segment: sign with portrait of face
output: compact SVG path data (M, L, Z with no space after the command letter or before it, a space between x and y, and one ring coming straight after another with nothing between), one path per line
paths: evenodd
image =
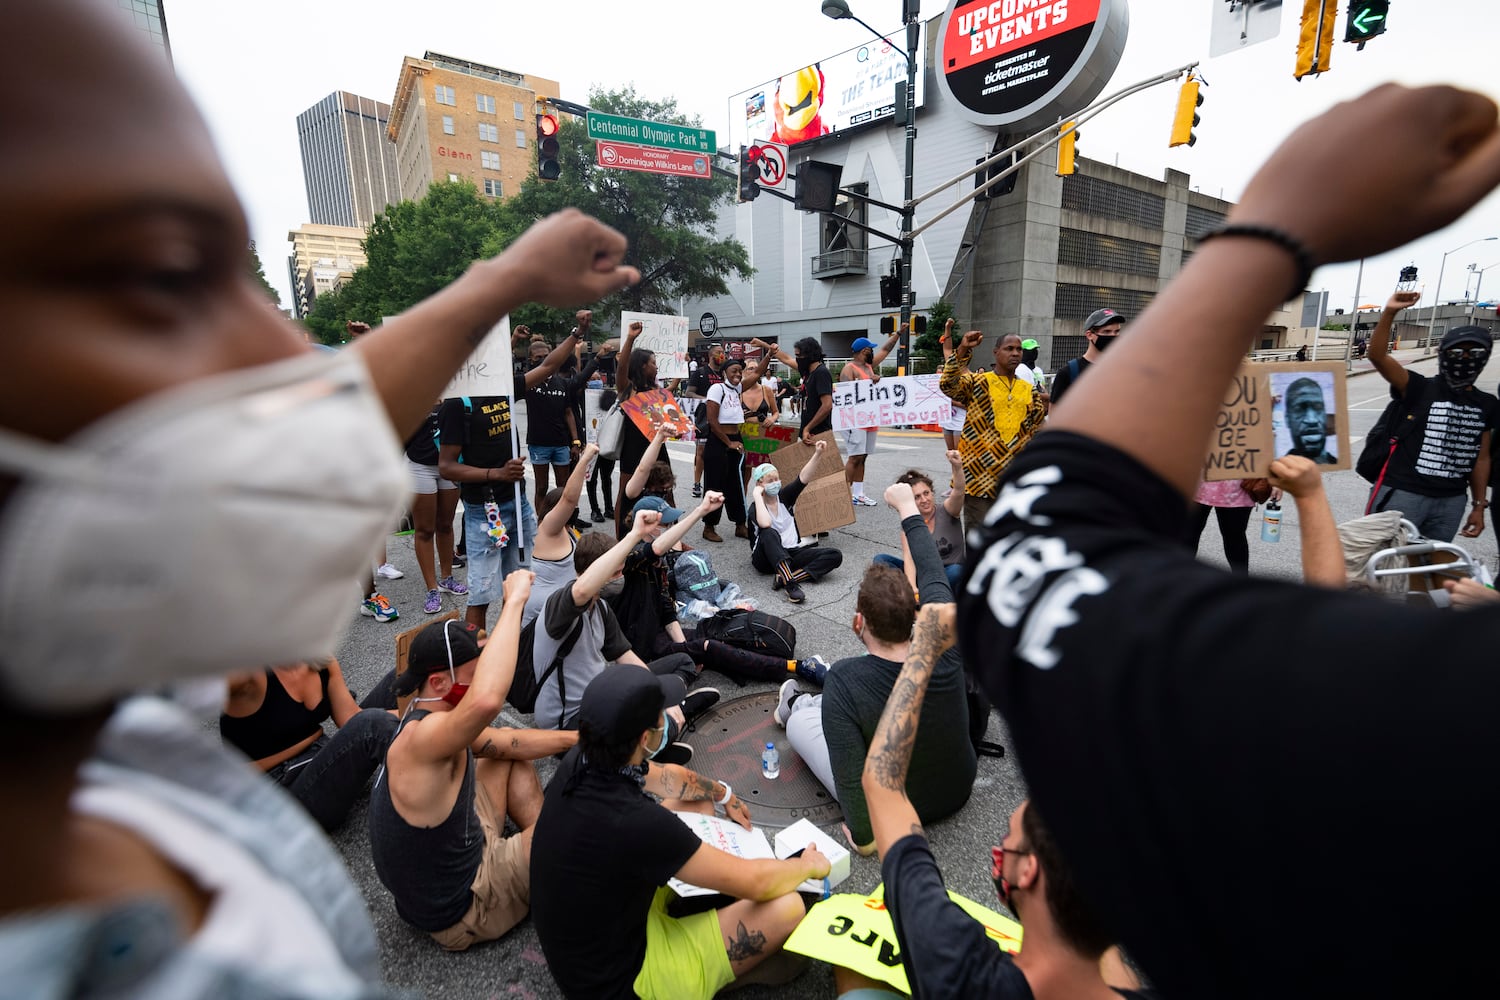
M1302 455L1314 461L1324 472L1351 468L1351 451L1348 434L1345 371L1343 362L1271 363L1247 362L1237 373L1218 412L1203 475L1205 482L1267 477L1272 460L1286 454Z

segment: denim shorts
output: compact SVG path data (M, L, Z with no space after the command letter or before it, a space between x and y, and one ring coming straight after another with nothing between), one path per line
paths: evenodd
M465 537L467 560L468 606L484 606L500 600L504 577L517 569L530 567L530 551L535 542L538 523L522 483L521 512L526 560L520 557L522 538L518 536L514 495L499 502L499 515L510 537L509 543L502 548L495 549L487 532L489 527L484 504L464 502ZM506 484L502 496L510 491L511 484Z
M538 466L548 465L557 466L567 466L571 464L572 458L571 451L568 446L547 446L527 445L531 464Z

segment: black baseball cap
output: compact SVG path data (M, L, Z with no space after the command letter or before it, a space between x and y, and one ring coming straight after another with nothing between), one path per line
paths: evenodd
M398 676L396 683L397 693L404 695L418 690L430 675L441 670L457 669L480 656L479 631L475 625L456 619L447 619L429 625L414 637L409 649L406 671Z
M1493 337L1489 330L1483 327L1475 326L1464 326L1452 329L1446 332L1441 339L1439 349L1440 351L1459 344L1470 343L1493 349Z
M594 743L616 744L633 739L658 724L662 713L667 706L679 704L686 697L686 685L676 674L657 675L644 668L629 664L615 664L607 667L589 683L583 694L576 720L580 736Z
M1090 314L1085 323L1085 330L1093 330L1112 323L1124 323L1124 317L1110 308L1101 308Z

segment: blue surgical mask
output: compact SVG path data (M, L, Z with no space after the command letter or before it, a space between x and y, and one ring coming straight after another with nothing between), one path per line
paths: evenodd
M774 481L767 483L764 487L764 493L769 496L777 496L781 489L781 485L780 481Z
M664 711L660 720L660 727L662 735L660 741L654 749L647 749L647 759L653 759L664 749L667 744L667 721Z

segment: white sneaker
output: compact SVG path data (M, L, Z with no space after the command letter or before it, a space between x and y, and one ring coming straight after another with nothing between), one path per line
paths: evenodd
M857 506L874 507L879 506L879 502L873 498L866 495L861 495L856 497L852 497L852 503Z
M791 713L791 707L794 700L803 693L796 678L791 678L784 682L780 689L779 703L773 713L773 718L778 725L784 728Z
M396 568L391 564L387 562L380 565L376 571L376 575L384 579L393 580L402 578L405 574Z

